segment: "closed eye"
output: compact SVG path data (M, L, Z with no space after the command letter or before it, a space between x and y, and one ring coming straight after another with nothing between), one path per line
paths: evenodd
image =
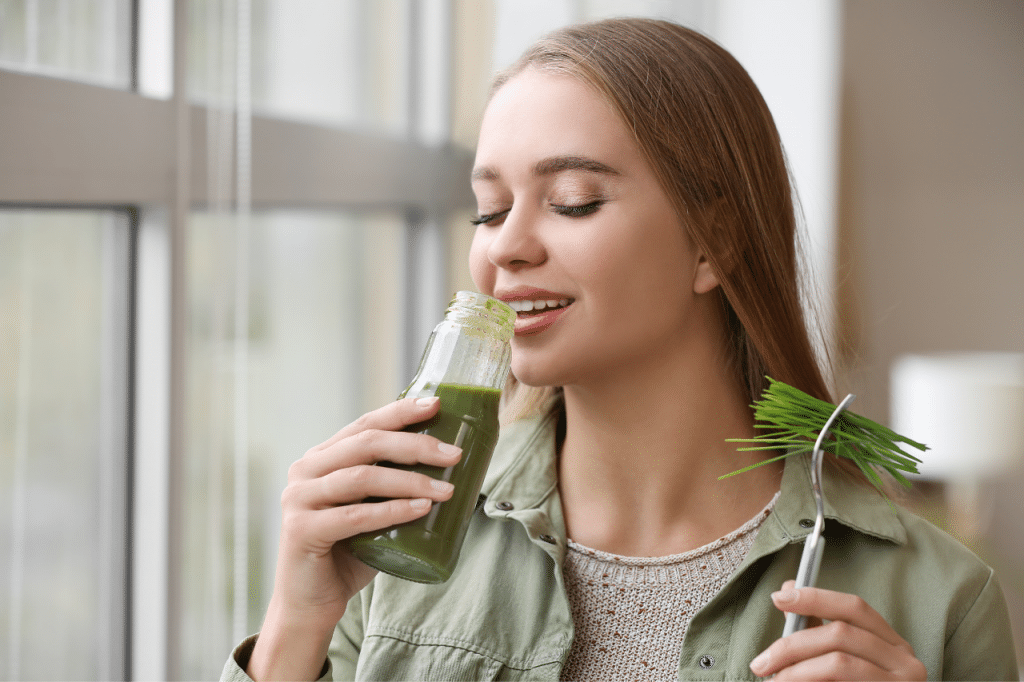
M571 217L582 217L596 212L605 202L602 200L595 201L581 205L561 205L551 204L551 208L560 215Z
M504 217L509 213L511 209L507 209L502 211L490 214L484 214L470 219L471 224L475 226L484 225L489 225Z

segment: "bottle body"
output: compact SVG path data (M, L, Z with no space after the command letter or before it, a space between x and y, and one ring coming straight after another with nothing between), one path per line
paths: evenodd
M515 313L498 300L471 292L459 292L449 308L444 321L436 327L429 340L416 376L400 397L440 397L440 410L432 419L407 427L407 431L427 434L462 448L462 456L456 465L446 468L423 465L408 466L389 463L379 465L407 469L453 483L453 496L447 501L433 504L427 515L411 522L354 537L349 542L351 552L364 563L395 576L422 583L439 583L448 579L455 567L498 435L498 406L501 389L507 376L510 359L509 345Z

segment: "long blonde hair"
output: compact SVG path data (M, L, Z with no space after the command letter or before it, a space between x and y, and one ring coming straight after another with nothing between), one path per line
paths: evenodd
M770 112L754 82L735 58L712 40L695 31L667 21L624 17L562 28L541 39L495 79L491 95L524 69L535 68L578 78L601 94L620 115L671 201L690 239L705 255L720 282L719 295L729 334L728 356L737 378L746 388L752 401L759 398L767 386L767 375L823 400L833 401L812 344L801 300L797 219L790 177L781 141ZM503 414L505 421L550 409L561 395L558 387L526 387L510 377ZM830 457L834 466L866 482L852 461Z

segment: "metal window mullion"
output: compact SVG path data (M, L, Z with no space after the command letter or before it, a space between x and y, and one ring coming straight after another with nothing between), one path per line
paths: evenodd
M134 550L135 533L136 457L136 399L138 307L139 243L141 224L141 212L137 206L127 208L129 233L128 246L128 267L126 325L127 331L124 386L126 403L124 439L125 458L122 478L125 492L122 502L124 521L123 532L124 546L122 558L123 564L123 580L122 591L124 602L123 614L122 669L121 679L133 681L133 636L136 613L133 600L134 594L135 561Z
M446 256L446 242L442 224L433 213L411 207L406 213L405 265L404 269L406 280L403 299L405 312L404 323L403 381L407 383L415 373L426 341L433 327L439 322L448 302Z
M411 204L404 213L405 233L403 256L404 264L403 272L405 279L402 298L403 314L403 333L401 366L403 370L399 381L407 382L411 379L418 365L418 348L422 346L420 318L423 312L417 306L422 277L420 273L421 262L418 256L418 240L423 211ZM405 71L406 78L407 138L412 139L418 128L420 75L418 68L419 18L420 2L408 2L408 50Z
M141 29L140 8L141 0L130 0L128 14L128 90L134 93L138 93L140 88L140 33Z
M21 679L22 623L24 612L24 583L27 503L30 400L32 385L31 377L33 340L32 336L34 313L34 290L32 286L33 252L29 231L22 226L19 316L19 330L15 395L15 408L11 507L12 531L10 561L8 629L6 646L7 650L7 678L13 680Z
M421 117L422 99L422 75L419 67L422 39L422 2L414 0L407 4L408 9L406 25L407 31L406 76L406 96L407 116L406 127L407 135L411 140L417 135ZM367 70L363 64L363 71Z
M97 624L99 659L99 679L126 679L128 670L129 613L130 593L126 582L129 574L127 551L130 511L125 503L129 487L124 472L131 469L128 437L130 418L130 328L133 226L129 211L114 213L102 231L102 274L103 318L101 326L100 453L100 566L98 591L100 612Z
M174 0L173 13L174 28L173 47L174 168L175 178L170 215L169 266L170 314L168 473L167 521L168 535L167 564L166 679L180 679L182 645L183 579L181 572L181 558L184 547L185 415L187 388L186 328L187 322L187 230L191 200L191 112L188 99L187 73L188 23L188 4L186 0Z
M445 228L445 206L439 201L429 201L422 204L411 204L406 212L404 319L404 380L409 380L417 368L425 341L443 313L449 297L447 277L447 242ZM417 143L439 148L447 146L450 136L451 58L448 46L453 20L450 1L435 0L431 2L413 2L410 12L410 46L408 66L409 124L410 137ZM425 51L439 51L442 56L434 61L426 58ZM426 124L433 118L442 120L435 130L429 130ZM447 177L446 182L458 182L458 175ZM437 73L428 72L431 64ZM431 105L441 111L430 111Z
M452 63L453 25L452 0L422 0L417 4L418 10L414 16L418 20L414 30L415 39L412 46L418 51L413 66L417 75L414 96L416 101L414 109L416 113L414 132L417 141L429 147L436 147L448 144L451 137Z
M251 36L251 4L249 0L237 0L236 59L236 160L235 270L234 369L234 496L233 579L234 583L232 629L233 641L238 642L248 633L249 581L249 496L250 480L249 447L249 309L250 269L249 254L252 195L251 173L252 167Z
M132 500L132 558L130 659L134 662L131 678L138 680L157 680L174 679L167 676L168 578L169 489L170 451L171 342L170 255L170 239L167 212L150 210L141 215L138 233L135 292L134 407Z
M39 57L38 53L39 33L39 4L38 0L26 0L25 9L25 41L26 55L25 62L27 67L31 69L38 66Z

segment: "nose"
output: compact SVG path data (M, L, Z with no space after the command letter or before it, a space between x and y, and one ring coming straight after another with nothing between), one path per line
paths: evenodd
M537 221L527 210L522 210L518 207L513 207L501 224L493 228L494 233L487 247L487 257L492 264L499 268L515 271L543 263L546 259L546 250L536 231Z

